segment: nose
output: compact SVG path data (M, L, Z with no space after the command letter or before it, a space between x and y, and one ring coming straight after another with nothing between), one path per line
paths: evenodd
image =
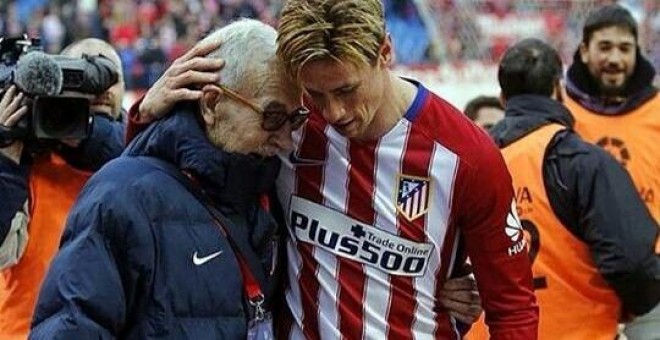
M345 111L344 107L340 101L333 99L327 101L323 107L322 114L324 118L328 123L333 124L339 122L344 115L345 115Z
M607 63L613 66L619 66L623 59L623 52L616 48L614 48L607 56Z

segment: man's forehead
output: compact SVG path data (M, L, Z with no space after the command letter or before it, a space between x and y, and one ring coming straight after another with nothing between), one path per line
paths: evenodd
M504 111L501 109L493 107L486 106L481 108L478 111L478 117L489 116L495 116L504 115Z
M326 81L319 79L308 81L303 81L303 88L306 93L339 93L349 88L352 88L361 83L361 80L356 77L352 76L345 76L337 75Z
M327 59L320 59L308 63L301 69L301 78L303 87L306 91L329 92L336 91L349 86L353 86L369 69L369 67L355 64L350 62L339 62L335 60Z
M259 99L265 102L277 102L288 107L293 104L297 101L299 101L300 95L299 90L296 89L296 86L285 80L279 79L273 79L261 92Z
M606 27L593 32L592 37L592 41L599 43L607 42L620 44L621 43L635 44L635 38L633 34L629 29L619 26L612 26Z

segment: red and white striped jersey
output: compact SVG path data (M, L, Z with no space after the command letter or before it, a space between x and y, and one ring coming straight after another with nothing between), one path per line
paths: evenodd
M285 337L293 339L460 339L459 328L438 300L439 291L455 264L465 261L459 245L464 246L472 262L493 338L536 339L538 312L532 290L532 277L522 237L513 238L505 233L507 215L511 215L513 193L510 177L497 148L484 133L448 103L418 85L418 94L403 118L381 138L372 142L352 141L342 136L324 121L320 114L313 112L306 126L294 135L295 150L285 158L278 182L278 194L284 210L289 235L287 243L288 269L287 303L291 318L285 327Z

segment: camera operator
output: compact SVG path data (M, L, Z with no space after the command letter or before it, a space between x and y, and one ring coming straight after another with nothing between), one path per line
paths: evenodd
M57 250L69 210L88 178L106 162L120 154L123 148L123 135L124 127L120 120L121 112L121 101L124 94L124 84L121 74L120 58L110 45L98 39L84 39L66 48L63 55L76 57L101 55L113 62L119 75L116 83L102 94L90 97L90 112L93 118L90 132L86 138L65 138L48 141L46 148L30 139L18 140L7 146L0 148L0 196L2 200L0 207L0 268L2 272L0 279L0 339L23 339L27 337L34 307L43 279ZM24 117L30 115L25 93L21 93L16 86L10 86L4 93L0 93L0 124L2 129L12 129ZM85 93L75 93L79 96Z
M122 152L125 128L124 111L121 106L125 91L125 83L123 77L120 57L111 45L102 40L94 38L87 38L71 44L60 53L68 57L81 58L85 55L100 55L108 59L117 67L118 81L104 92L91 98L91 105L90 110L94 116L95 122L92 133L96 136L87 140L79 146L80 140L64 140L60 152L73 167L90 169L95 171L108 161L116 157ZM109 139L122 141L121 144L105 142Z

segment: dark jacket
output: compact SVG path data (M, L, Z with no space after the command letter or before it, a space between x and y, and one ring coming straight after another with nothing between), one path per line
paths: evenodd
M630 177L620 164L605 151L584 141L572 131L573 119L569 111L560 103L547 97L532 95L522 95L511 98L507 103L504 120L497 124L490 132L497 144L502 148L547 124L556 123L568 128L558 133L547 147L543 167L543 179L550 203L555 214L570 232L589 246L595 263L599 271L620 297L625 309L636 314L643 314L655 306L660 300L660 258L653 253L653 245L657 236L658 228L639 196Z
M53 150L59 154L73 167L85 171L95 171L99 169L110 160L119 156L123 149L123 134L125 129L123 123L111 121L106 116L95 116L89 138L85 140L76 148L67 147L61 144L50 145L47 150ZM28 197L30 169L32 162L32 153L34 149L31 145L27 145L24 150L23 156L19 165L0 154L0 199L2 203L0 210L0 245L5 239L10 229L12 219L22 208ZM42 149L35 152L43 152Z
M276 224L259 199L273 186L280 165L276 158L263 159L251 156L224 153L209 142L191 106L181 105L175 114L155 123L129 145L123 156L111 162L92 177L81 194L69 217L60 252L53 262L43 286L35 312L31 339L123 338L128 339L245 339L249 312L236 255L200 198L206 196L221 215L221 223L228 229L233 240L237 243L266 296L266 304L271 301L274 284L272 279ZM179 169L192 175L204 192L204 196L197 196L190 185L175 176ZM158 158L167 164L164 168L155 166L150 157ZM214 255L202 263L198 259Z

